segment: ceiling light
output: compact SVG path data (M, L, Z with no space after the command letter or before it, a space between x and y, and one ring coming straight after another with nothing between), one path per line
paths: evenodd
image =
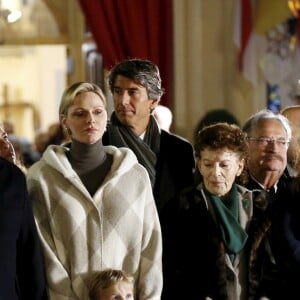
M22 12L18 10L13 10L15 11L11 11L8 15L7 18L7 22L10 23L16 22L18 20L22 17Z

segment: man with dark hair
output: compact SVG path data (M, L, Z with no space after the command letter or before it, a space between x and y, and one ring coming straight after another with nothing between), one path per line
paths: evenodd
M161 83L161 79L158 67L149 60L135 59L130 59L119 63L112 68L109 75L109 87L113 97L114 103L114 111L111 116L106 132L103 138L104 144L110 144L120 147L128 147L134 152L140 162L147 170L152 184L154 196L159 214L161 212L165 204L177 194L182 189L190 185L193 181L193 173L195 165L194 154L192 145L183 138L160 129L152 113L159 103L161 97L164 93Z

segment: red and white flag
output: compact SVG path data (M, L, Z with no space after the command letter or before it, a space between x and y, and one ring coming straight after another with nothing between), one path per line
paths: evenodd
M280 0L236 0L236 7L234 29L234 41L239 50L239 67L244 77L254 85L256 85L258 80L259 65L261 62L262 58L267 51L267 33L282 22L286 21L291 14L286 1Z

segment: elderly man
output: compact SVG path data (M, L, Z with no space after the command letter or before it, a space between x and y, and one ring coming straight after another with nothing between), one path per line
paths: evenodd
M291 128L288 121L283 115L274 113L268 110L262 110L249 118L242 129L247 133L250 153L248 164L249 181L246 187L258 193L254 200L254 204L253 219L250 226L248 243L249 247L249 290L250 296L254 299L280 299L284 299L284 288L286 279L282 267L285 258L281 257L280 252L281 245L278 236L282 227L280 221L282 209L285 203L283 196L286 190L286 184L288 180L288 175L286 171L287 161L287 152L291 136Z
M282 115L273 113L272 111L266 110L262 110L248 119L243 127L244 132L246 132L248 137L250 154L248 165L250 179L247 187L251 189L261 189L268 190L274 187L275 191L282 180L285 176L285 171L287 164L287 152L290 140L291 140L291 128L287 119Z

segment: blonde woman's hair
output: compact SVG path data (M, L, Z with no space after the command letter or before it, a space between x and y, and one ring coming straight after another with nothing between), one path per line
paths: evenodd
M107 104L106 98L103 92L99 86L93 83L85 82L76 82L68 87L64 92L61 98L61 100L59 108L59 115L67 115L68 108L72 105L74 100L76 96L82 93L88 92L92 92L98 95L104 104L106 108Z

